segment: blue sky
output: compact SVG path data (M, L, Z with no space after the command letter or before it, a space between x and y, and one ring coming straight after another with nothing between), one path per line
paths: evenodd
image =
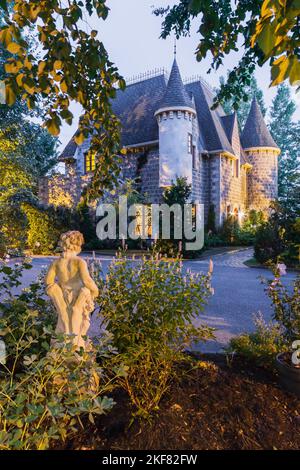
M82 27L95 29L99 32L98 38L102 40L112 60L119 69L120 73L126 78L151 70L164 67L170 70L173 59L174 38L165 40L159 39L162 19L151 14L153 7L172 5L177 2L170 0L107 0L107 4L112 9L106 21L99 20L96 16L91 18L86 16L87 25ZM200 75L213 86L218 86L220 75L226 75L227 70L233 67L237 62L240 56L240 52L231 54L226 58L224 66L219 68L217 72L214 71L207 75L210 62L210 58L197 62L194 54L199 37L196 32L197 26L196 18L190 37L180 39L177 44L177 59L183 78L189 77L193 75ZM269 81L270 68L266 65L262 68L257 68L255 76L264 93L265 102L269 106L276 92L276 88L269 88ZM72 126L64 125L60 135L61 147L64 147L76 129L80 108L74 104L72 108L76 117ZM295 114L295 119L300 119L300 95L297 100L297 110Z

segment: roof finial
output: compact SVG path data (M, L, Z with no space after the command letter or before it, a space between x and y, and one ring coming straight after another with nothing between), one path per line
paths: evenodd
M177 52L177 48L176 35L174 38L174 59L176 59Z

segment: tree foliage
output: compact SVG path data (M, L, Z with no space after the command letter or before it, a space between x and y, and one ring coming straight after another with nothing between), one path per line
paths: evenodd
M113 114L111 108L111 99L115 97L117 87L124 87L124 81L110 61L104 45L97 37L97 31L92 30L88 33L81 29L82 20L85 12L90 16L96 12L99 19L106 20L109 11L105 0L69 0L67 4L63 4L58 0L15 0L12 12L6 8L12 0L2 0L1 5L5 13L4 24L0 30L0 41L11 56L6 60L5 69L8 75L5 79L7 103L12 106L20 95L26 102L29 109L33 109L37 104L39 99L43 99L45 114L45 125L52 135L58 135L63 121L71 125L73 117L70 107L72 101L79 103L83 109L75 139L77 144L81 144L89 135L93 135L90 151L96 154L97 166L89 193L91 197L101 194L104 187L111 185L115 182L119 167L116 155L119 145L119 121ZM40 47L28 53L28 44L21 33L25 28L29 28L37 35Z
M272 103L270 114L270 130L274 138L281 150L281 154L279 157L279 176L278 180L279 200L283 203L288 206L299 214L300 208L300 122L293 122L293 115L297 107L291 97L290 89L285 84L281 84L278 88L277 93Z
M245 85L241 90L243 93L239 104L237 109L236 109L239 126L241 131L243 129L250 111L251 103L254 96L258 102L263 115L265 117L267 110L264 103L263 94L262 90L258 87L257 80L253 74L249 85ZM229 114L235 111L234 106L234 102L235 98L231 96L222 103L222 106L226 114ZM221 86L225 84L225 78L221 76L220 82Z
M300 79L300 0L252 0L233 2L229 0L179 0L173 7L155 9L154 14L164 16L161 37L166 39L173 31L178 38L189 34L193 20L197 17L200 39L196 51L196 57L199 62L211 52L212 58L211 69L216 69L223 64L225 56L234 51L238 51L242 42L243 54L236 67L229 73L227 83L222 86L217 99L221 100L234 96L234 106L237 107L241 97L241 86L250 84L252 74L256 65L261 66L268 62L271 68L270 85L277 85L287 79L295 86Z

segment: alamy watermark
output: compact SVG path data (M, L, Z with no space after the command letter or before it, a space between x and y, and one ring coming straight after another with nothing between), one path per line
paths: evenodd
M292 349L295 350L292 355L292 363L295 365L300 365L300 340L295 340L292 345Z
M200 250L204 244L204 204L194 204L188 203L183 205L177 204L170 206L166 204L138 204L128 205L128 200L126 196L120 196L118 200L118 204L101 204L97 207L96 216L101 218L97 224L96 231L97 235L100 240L136 240L140 239L144 240L149 239L155 240L159 239L168 240L185 240L185 248L187 251Z
M6 104L6 99L5 82L2 80L0 80L0 104Z

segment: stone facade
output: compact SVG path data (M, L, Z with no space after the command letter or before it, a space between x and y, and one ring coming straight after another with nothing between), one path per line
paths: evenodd
M252 166L251 175L248 179L248 204L250 209L267 211L271 200L275 200L278 196L278 151L272 148L256 148L247 150L248 159Z
M229 214L241 220L248 209L267 211L271 201L277 197L278 165L277 161L280 151L270 135L256 100L254 98L244 130L240 136L236 114L225 115L223 109L212 110L213 94L207 85L201 81L184 85L175 59L169 81L163 76L151 78L128 87L123 94L119 91L113 108L122 122L122 141L126 154L122 155L121 174L123 180L133 180L138 190L148 203L162 203L163 190L179 177L185 177L192 188L191 202L204 204L206 220L210 206L214 206L217 227L221 225ZM93 174L87 169L86 156L90 146L90 138L81 145L77 146L72 139L64 150L61 159L65 164L65 175L43 179L40 184L40 199L47 204L77 205L79 201L82 191L88 184Z

